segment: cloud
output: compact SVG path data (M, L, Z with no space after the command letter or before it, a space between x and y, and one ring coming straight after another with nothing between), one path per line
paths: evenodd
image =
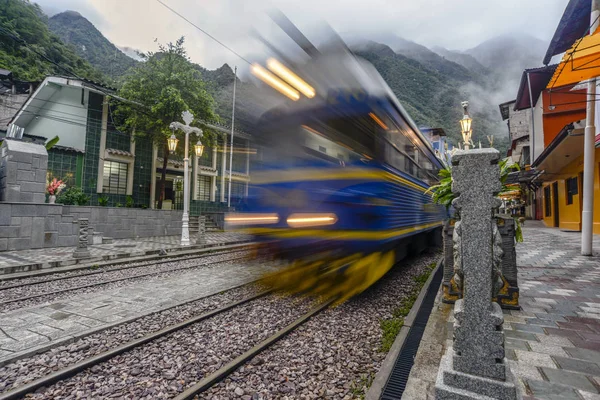
M566 5L566 0L423 0L401 1L377 0L248 0L162 0L168 5L242 55L259 54L265 50L250 34L253 28L275 43L283 43L286 39L279 29L266 15L266 11L274 7L281 9L310 38L315 35L321 22L327 21L336 31L362 33L387 32L429 46L439 45L451 49L467 49L498 35L517 32L549 40ZM157 49L153 39L163 42L173 41L182 35L187 37L187 47L192 60L210 68L215 68L225 63L243 65L243 61L171 12L155 0L37 0L46 9L68 8L76 10L89 19L114 43L146 51Z

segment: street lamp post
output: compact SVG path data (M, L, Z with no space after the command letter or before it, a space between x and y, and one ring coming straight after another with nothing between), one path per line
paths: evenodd
M178 144L178 140L175 136L174 131L179 129L185 133L184 166L184 201L182 221L181 246L190 246L189 231L189 192L189 160L188 156L189 150L189 133L195 133L200 137L204 136L201 129L196 127L191 127L190 125L194 119L193 115L188 111L182 112L182 118L185 123L185 125L178 122L172 122L169 126L173 133L167 142L170 153L174 153ZM199 139L194 147L197 157L202 157L204 147Z
M463 138L464 148L465 150L469 150L469 147L471 142L472 130L472 120L468 114L468 108L469 102L464 100L461 104L463 108L463 117L460 121L461 127L461 133Z

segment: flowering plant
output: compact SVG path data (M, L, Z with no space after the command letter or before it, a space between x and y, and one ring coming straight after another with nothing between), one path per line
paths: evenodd
M58 195L66 186L66 185L63 181L53 177L52 181L48 182L47 185L47 192L51 195Z

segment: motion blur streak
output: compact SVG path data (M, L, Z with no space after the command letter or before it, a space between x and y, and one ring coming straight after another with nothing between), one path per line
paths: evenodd
M295 90L291 87L258 64L253 64L251 68L252 73L270 86L291 99L295 101L300 98L299 92Z
M369 115L377 124L385 130L387 130L389 129L387 125L378 117L373 113L369 113Z
M240 225L277 223L279 220L279 216L276 214L237 214L233 215L227 215L225 218L225 223L229 225Z
M337 303L340 304L352 297L363 292L389 271L394 264L395 256L394 251L389 251L385 253L378 252L370 254L357 253L337 260L329 260L325 259L311 262L297 260L290 266L280 271L265 276L263 282L269 287L294 294L309 294L329 298L339 297Z
M337 223L337 216L334 214L300 214L298 213L290 215L287 219L287 224L291 227L307 227L318 226L331 225Z
M278 61L272 58L266 61L268 68L289 84L295 88L307 97L312 99L315 95L315 90L303 80L291 71Z

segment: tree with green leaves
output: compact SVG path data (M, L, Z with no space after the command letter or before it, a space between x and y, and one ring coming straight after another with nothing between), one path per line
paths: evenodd
M190 61L184 47L184 38L182 37L174 43L158 44L159 51L142 54L144 62L138 64L125 79L118 95L127 101L118 101L116 113L124 128L133 131L135 136L150 140L157 146L163 149L163 160L158 207L160 209L165 196L165 180L169 153L166 139L173 133L169 128L170 122L181 121L182 112L189 111L195 116L193 124L202 128L204 132L202 142L208 146L214 145L216 134L208 127L202 126L202 122L215 122L219 119L215 112L213 99L206 90L199 71ZM174 133L183 144L183 133L179 131ZM190 142L194 143L198 138L190 138Z

